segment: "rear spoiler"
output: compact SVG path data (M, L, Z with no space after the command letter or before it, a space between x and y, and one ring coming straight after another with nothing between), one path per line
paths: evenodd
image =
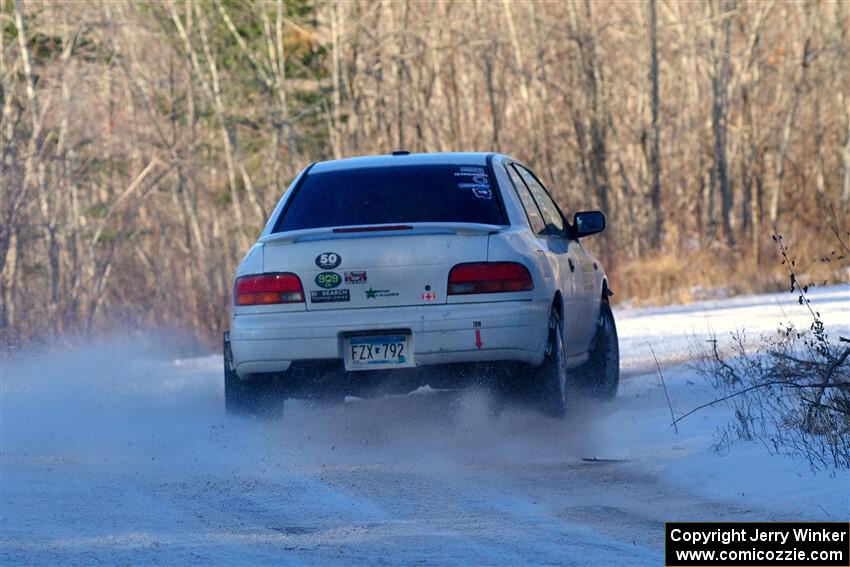
M391 224L384 224L365 226L360 225L350 226L312 228L268 234L259 238L258 243L280 243L349 238L357 238L381 236L395 236L400 233L407 234L444 234L467 235L483 235L497 233L507 228L507 226L487 224L442 222L423 222L421 223Z

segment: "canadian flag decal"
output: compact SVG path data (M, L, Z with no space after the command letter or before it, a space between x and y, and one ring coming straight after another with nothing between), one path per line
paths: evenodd
M434 292L427 291L429 292L423 292L421 295L421 300L426 302L435 301L437 298L437 294Z

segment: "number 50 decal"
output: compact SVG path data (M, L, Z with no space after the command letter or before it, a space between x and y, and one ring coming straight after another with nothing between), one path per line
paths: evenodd
M341 257L339 254L332 252L327 252L321 254L316 257L315 262L317 266L323 269L332 269L337 267L341 262Z

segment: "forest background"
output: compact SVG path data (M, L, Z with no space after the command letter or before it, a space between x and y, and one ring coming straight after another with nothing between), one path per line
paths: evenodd
M569 216L577 210L602 209L610 227L589 245L607 265L617 299L631 303L683 302L720 295L778 289L789 285L771 236L780 232L794 255L798 277L817 284L847 280L850 197L850 3L770 1L529 2L506 0L429 1L391 0L332 2L302 0L146 2L52 2L0 0L0 344L5 346L130 329L177 328L205 344L214 344L227 325L233 270L295 174L312 161L393 151L497 151L513 155L535 170Z

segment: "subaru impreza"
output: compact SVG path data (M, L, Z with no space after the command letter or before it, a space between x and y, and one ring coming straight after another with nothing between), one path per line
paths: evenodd
M396 152L390 155L351 158L314 163L301 172L282 196L259 237L236 269L230 327L224 338L224 379L226 408L232 412L254 412L263 399L284 398L309 389L355 387L367 373L387 376L427 368L426 376L440 374L436 367L482 365L507 368L511 379L532 396L542 411L554 416L565 415L577 385L599 399L613 398L619 383L619 353L608 278L600 262L585 247L585 238L605 229L605 216L599 211L576 212L570 223L539 179L528 167L505 155L490 153L418 153Z

